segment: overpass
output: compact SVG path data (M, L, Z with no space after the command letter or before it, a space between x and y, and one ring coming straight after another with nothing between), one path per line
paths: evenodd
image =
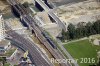
M66 31L66 25L53 13L51 9L50 11L50 8L41 0L33 0L35 1L42 6L43 9L48 12L48 16L49 14L55 21L58 25L60 27L64 30Z
M41 5L45 11L47 11L51 9L41 0L34 0Z

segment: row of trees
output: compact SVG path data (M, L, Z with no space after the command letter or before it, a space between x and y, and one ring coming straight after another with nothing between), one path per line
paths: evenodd
M61 40L70 40L77 39L90 36L90 35L99 34L100 34L100 20L96 20L98 21L92 23L90 22L87 23L87 24L84 22L79 23L77 26L76 26L71 23L69 24L67 30L69 31L65 32L63 29L62 31L62 35Z

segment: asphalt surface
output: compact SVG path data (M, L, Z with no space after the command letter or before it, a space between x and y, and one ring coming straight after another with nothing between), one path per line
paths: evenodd
M29 56L32 62L33 63L37 66L53 66L51 62L50 64L49 60L48 62L45 57L40 53L42 51L39 51L33 42L26 38L25 38L14 31L10 29L10 30L6 32L7 35L11 37L12 38L7 38L15 42L17 42L16 46L25 51L29 50L27 51L29 51ZM9 27L6 28L9 29Z
M29 25L30 25L30 26L34 31L39 40L43 43L46 47L56 59L63 59L63 58L56 49L53 49L48 42L41 33L42 33L41 29L35 25L34 21L31 16L30 16L27 14L25 14L26 10L19 4L17 4L15 5L17 6L13 5L16 10L19 11L20 15L21 14L23 20ZM23 46L20 48L24 47L25 50L29 50L30 54L32 59L30 59L34 62L35 60L35 64L39 66L39 65L42 66L52 66L52 64L47 63L41 56L38 52L37 53L36 46L35 48L32 44L32 42L31 42L28 40L27 40L23 37L19 35L14 32L10 32L8 33L17 43L18 41L21 45L19 46ZM61 63L61 66L69 66L69 64L65 63ZM13 3L11 4L14 4L13 1L14 0L10 1ZM33 52L34 50L34 54ZM43 60L45 61L42 61Z

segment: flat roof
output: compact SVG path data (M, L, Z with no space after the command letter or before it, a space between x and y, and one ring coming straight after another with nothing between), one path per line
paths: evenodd
M3 40L1 41L0 42L0 47L5 47L7 45L9 45L7 44L11 41L7 40Z

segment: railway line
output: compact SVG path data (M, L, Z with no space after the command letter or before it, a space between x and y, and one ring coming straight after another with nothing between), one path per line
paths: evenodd
M45 34L44 30L38 26L35 22L33 17L32 17L28 14L26 8L25 10L24 6L19 3L15 2L15 0L14 1L12 0L8 0L10 3L14 8L20 15L21 16L21 20L22 20L28 25L30 26L28 27L32 27L31 28L34 32L36 36L40 41L43 45L44 43L44 45L54 57L56 59L63 59L61 60L65 59L59 52L59 51L51 46L50 42L47 41L47 38L42 34L44 33ZM32 58L32 61L35 61L35 64L41 64L39 65L38 66L42 65L40 66L51 66L53 65L49 64L45 61L43 61L43 58L38 54L40 53L36 52L36 49L32 49L36 47L32 46L32 42L31 42L28 40L27 40L20 35L16 34L14 31L10 31L6 33L12 37L12 39L13 39L17 42L22 43L20 44L24 47L22 48L27 48L25 49L29 50L29 52ZM68 63L60 63L60 66L70 66L70 64ZM39 56L39 60L38 58Z
M42 51L37 50L37 48L35 44L31 41L29 39L25 38L14 31L7 26L6 25L6 29L8 29L10 30L5 33L9 36L11 36L6 39L13 40L11 41L18 43L15 45L24 51L28 51L27 50L29 51L29 56L33 64L35 64L37 66L54 66L47 58L45 55L44 57L40 54L42 53L38 53Z

